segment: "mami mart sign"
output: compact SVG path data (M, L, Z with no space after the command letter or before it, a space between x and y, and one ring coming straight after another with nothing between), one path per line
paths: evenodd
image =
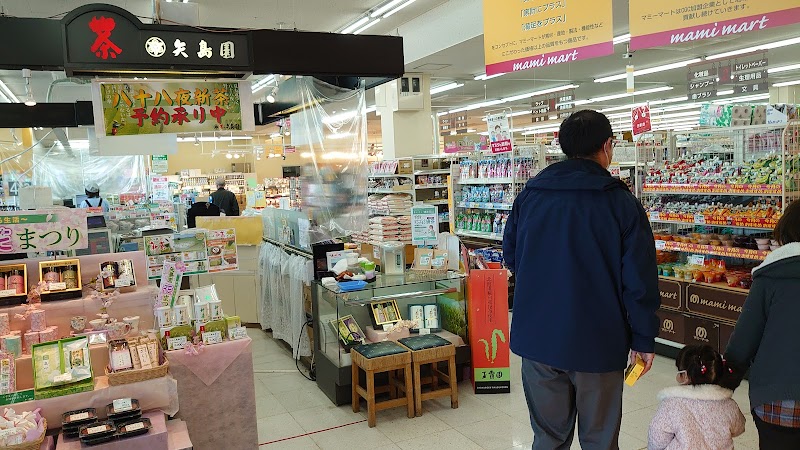
M127 136L148 134L229 131L254 131L255 124L250 83L242 81L218 81L214 82L185 80L155 81L137 81L124 83L117 81L94 81L92 85L93 91L93 109L97 135L102 136Z
M632 50L676 44L683 44L707 39L731 37L800 22L800 3L796 0L718 0L714 1L674 0L659 2L639 0L630 0L629 5L629 18L631 37L630 46Z
M552 0L541 2L526 2L518 0L483 0L486 75L518 71L587 59L613 54L612 0L595 0L588 8L585 2L573 0Z
M88 248L87 211L84 209L63 209L32 210L11 212L3 212L0 216L0 254L79 250Z

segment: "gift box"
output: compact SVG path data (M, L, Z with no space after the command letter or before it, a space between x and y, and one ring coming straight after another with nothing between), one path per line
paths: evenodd
M53 341L59 339L58 326L51 326L39 332L39 342L48 342Z
M40 333L37 331L27 330L23 337L24 349L24 353L31 354L33 345L40 343Z
M46 319L46 314L44 310L31 310L30 313L30 321L31 325L30 329L33 331L38 332L45 330L47 328Z

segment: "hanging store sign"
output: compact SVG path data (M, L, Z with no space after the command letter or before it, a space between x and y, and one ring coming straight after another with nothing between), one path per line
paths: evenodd
M52 210L33 210L10 212L1 212L0 217L0 254L78 250L88 248L88 238L86 210L82 209L54 209Z
M489 150L489 146L488 137L479 134L451 135L449 133L443 137L444 143L444 153L474 152L481 151L485 151Z
M452 133L450 132L455 130L454 126L453 121L450 117L445 117L440 119L440 134L443 135L448 135Z
M589 8L577 1L557 0L536 3L513 0L484 0L484 36L486 71L487 75L519 71L588 59L613 54L613 43L612 0L598 0Z
M564 119L573 113L575 109L575 96L574 89L558 92L541 96L533 97L532 105L532 123L538 123L556 119Z
M650 110L648 105L641 106L632 108L631 116L632 122L632 134L635 136L651 131L651 121Z
M796 0L722 0L703 2L692 0L674 0L667 2L650 2L638 0L629 2L630 46L631 50L678 44L685 44L707 39L732 37L800 22L800 7Z
M468 117L466 113L463 113L455 117L455 129L456 133L460 134L467 133L468 127Z
M233 81L210 82L206 81L183 80L179 81L135 81L126 83L94 81L92 85L94 117L98 136L125 136L149 134L226 131L255 131L254 110L248 106L252 104L252 92L249 82Z
M251 67L250 38L247 32L207 31L186 27L144 24L129 12L115 6L94 4L78 8L67 15L62 21L65 53L65 69L79 71L86 69L116 71L134 71L138 68L145 68L150 71L160 69L172 72L179 70L208 72L213 71L240 71Z
M490 115L487 116L487 123L490 141L490 146L493 153L512 152L512 133L509 124L509 116L505 113L500 114Z

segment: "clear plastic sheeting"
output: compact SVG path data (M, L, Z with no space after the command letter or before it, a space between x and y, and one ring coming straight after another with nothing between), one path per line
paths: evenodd
M304 306L303 289L304 285L309 285L312 279L312 263L310 259L301 256L289 254L277 246L267 243L263 243L259 257L259 270L261 277L261 291L259 295L260 310L261 314L260 321L263 330L271 329L274 338L283 340L292 347L294 358L310 356L311 352L309 336L305 329L306 317Z
M71 199L77 194L83 194L86 186L94 182L99 186L101 195L125 193L146 193L145 159L141 155L127 156L100 156L92 153L89 148L72 148L68 151L56 144L58 151L50 151L46 149L34 149L31 179L33 184L51 187L54 199Z
M305 165L301 176L302 186L303 209L311 219L310 244L349 235L365 228L368 219L366 201L368 166L367 160L365 91L363 87L353 90L336 87L310 77L297 77L296 84L302 110L291 116L292 143L303 156L309 159L309 164Z

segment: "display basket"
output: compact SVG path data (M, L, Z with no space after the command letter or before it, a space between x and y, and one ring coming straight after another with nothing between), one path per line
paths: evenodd
M136 369L119 372L110 372L107 366L105 369L105 373L108 378L110 386L116 386L140 382L163 377L167 375L169 367L169 361L165 359L165 362L160 366L148 369Z
M36 440L15 445L7 446L0 446L0 450L39 450L43 442L46 437L47 431L47 423L46 418L42 417L43 432L41 434Z

